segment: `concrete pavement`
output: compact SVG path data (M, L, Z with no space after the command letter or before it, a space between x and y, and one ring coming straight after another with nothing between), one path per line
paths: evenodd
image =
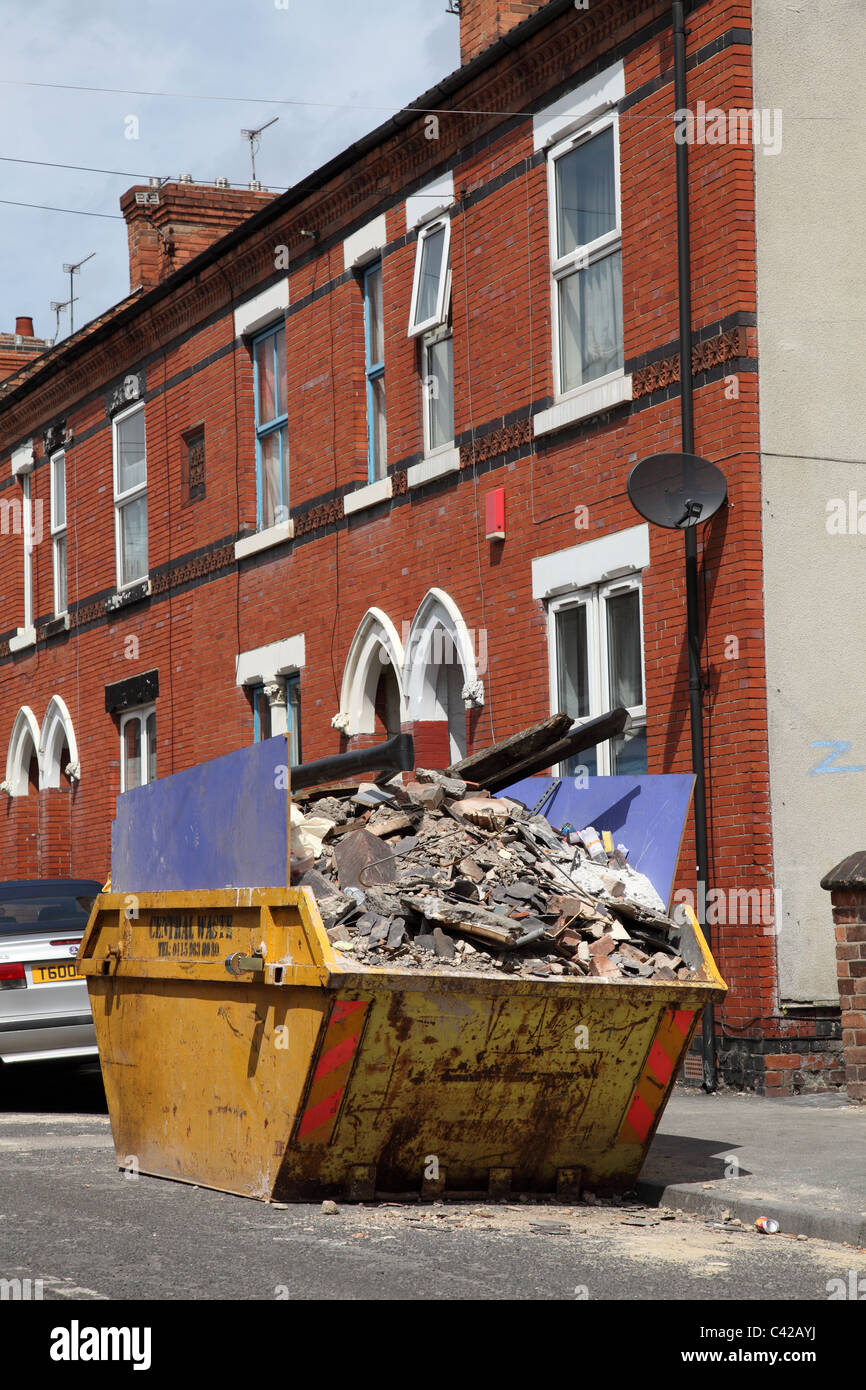
M845 1097L830 1094L771 1100L748 1094L719 1093L711 1095L678 1087L668 1105L641 1176L638 1192L645 1202L719 1218L726 1212L750 1225L760 1216L775 1217L783 1231L866 1248L866 1105L849 1105Z

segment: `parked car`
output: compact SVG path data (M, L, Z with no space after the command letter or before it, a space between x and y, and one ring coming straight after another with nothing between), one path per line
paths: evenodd
M101 892L101 884L93 880L58 879L0 883L0 1059L3 1063L89 1057L98 1054L85 978L77 972L76 957L94 898Z

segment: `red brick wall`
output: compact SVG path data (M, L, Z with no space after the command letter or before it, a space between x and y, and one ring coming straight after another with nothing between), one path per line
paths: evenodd
M473 473L468 434L526 420L553 395L546 168L532 162L532 119L502 125L475 117L442 127L442 141L388 146L400 172L395 193L431 176L455 128L464 145L453 161L456 198L452 226L456 434L465 436L462 471L429 488L406 492L404 471L422 451L421 399L415 346L406 333L415 251L401 199L388 207L384 283L389 456L396 494L392 503L343 520L338 494L367 480L362 294L358 278L344 275L342 237L380 209L384 193L347 197L342 222L307 206L265 228L190 291L172 290L171 317L122 336L32 405L0 417L0 466L7 477L9 449L63 413L76 438L68 454L71 604L114 591L111 428L104 395L120 373L145 367L151 575L254 524L256 512L251 359L247 345L232 344L234 300L274 276L276 247L291 247L288 378L294 545L219 568L10 660L2 641L21 621L21 561L11 537L0 548L0 750L20 705L29 703L40 722L52 693L62 695L74 716L83 781L65 804L70 869L98 877L108 870L109 822L120 779L118 721L104 711L104 685L157 668L160 776L239 746L253 737L249 701L235 685L236 653L304 633L307 659L301 675L305 761L346 746L332 726L351 638L369 606L383 608L400 632L432 585L448 591L471 629L488 634L483 707L466 714L469 751L546 716L550 710L546 614L531 593L531 559L639 523L624 492L627 473L637 458L680 443L679 401L662 387L609 416L532 442L527 428ZM695 333L716 345L694 378L696 450L723 465L732 506L703 528L699 537L708 614L704 651L713 886L759 890L773 885L767 768L756 355L752 150L707 145L690 149ZM675 356L677 325L671 50L667 30L634 40L641 23L668 13L665 4L648 4L639 23L632 5L625 67L629 95L662 78L621 114L625 357L641 366L643 354ZM650 772L690 771L682 537L652 527L643 594ZM730 1038L808 1036L812 1025L778 1016L772 921L717 929L714 946L732 992L718 1015ZM731 42L689 70L689 98L751 105L750 49ZM8 802L0 826L0 866L4 873L34 873L35 797ZM711 0L689 18L690 54L750 21L746 3ZM512 58L457 104L514 110L526 70ZM188 504L181 485L182 435L203 422L206 442L206 497ZM556 81L582 81L581 68L616 42L609 34L577 62L566 46L592 20L592 10L558 26ZM433 767L450 761L446 724L424 719L415 723L417 763ZM493 486L506 489L507 539L492 545L484 540L484 495ZM51 615L51 544L35 552L36 614ZM726 358L720 323L735 316L748 371ZM318 504L338 524L303 535L304 509ZM694 847L689 827L682 849L679 886L693 887ZM359 188L368 165L361 159L339 182ZM50 862L62 861L57 828L44 836ZM34 496L48 499L48 468L34 471ZM588 530L575 530L575 506L588 508ZM296 225L319 229L316 246L300 238ZM515 175L487 194L492 179Z
M47 345L43 340L35 339L25 339L21 344L15 345L15 334L0 334L0 380L12 375L45 350Z
M831 894L836 941L837 974L842 1007L841 1021L847 1095L851 1101L866 1102L866 888L836 889Z

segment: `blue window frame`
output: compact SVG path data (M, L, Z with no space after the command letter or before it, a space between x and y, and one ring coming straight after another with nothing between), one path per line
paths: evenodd
M292 767L300 764L302 760L301 731L301 702L300 679L299 675L286 678L288 723L290 742L290 761Z
M254 387L257 475L257 528L262 530L289 519L289 456L286 393L286 354L285 327L282 323L253 338Z
M300 675L286 677L287 718L290 741L290 766L297 766L301 761L301 708ZM265 684L258 684L250 690L253 708L254 742L258 743L272 737L271 707L265 692Z
M377 260L364 273L365 362L367 389L368 474L370 482L386 477L387 468L387 442L382 275L382 262Z
M264 685L260 684L252 688L251 695L254 720L254 743L271 738L271 718L270 705L265 694Z

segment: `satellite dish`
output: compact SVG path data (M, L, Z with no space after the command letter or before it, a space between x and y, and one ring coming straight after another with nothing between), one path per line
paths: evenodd
M726 479L720 469L708 460L691 454L675 453L661 453L644 458L633 467L627 480L627 490L633 506L647 520L668 529L685 529L707 520L721 507L726 498Z

